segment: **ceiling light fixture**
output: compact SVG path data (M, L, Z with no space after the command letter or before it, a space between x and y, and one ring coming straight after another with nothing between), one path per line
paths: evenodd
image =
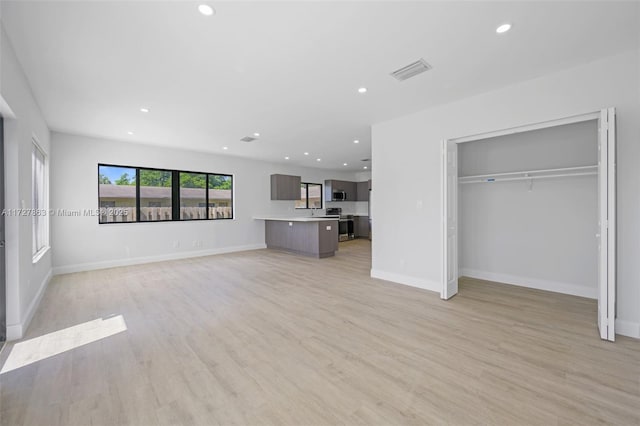
M134 135L134 132L130 131L128 131L127 134L130 135Z
M369 167L365 166L364 165L363 169L367 169Z
M317 158L316 161L319 162L322 160L319 158Z
M505 33L511 29L512 25L508 23L506 23L501 25L496 29L496 33L500 34Z
M255 132L255 133L252 134L256 137L260 137L260 133Z
M214 10L211 6L204 4L202 4L198 6L198 9L200 13L206 16L210 16L214 14Z
M359 142L359 140L354 140L353 142L354 144L358 144Z
M224 145L223 150L228 150L228 148L229 147L225 146Z
M141 106L140 111L144 113L148 113L150 111L149 108L143 107L142 108Z
M358 90L358 92L362 94L367 92L367 88L365 87L360 87Z
M304 152L304 155L307 156L310 154L308 152Z
M347 166L349 164L347 163L343 163L343 166Z
M286 160L289 160L290 158L291 157L287 156L283 158Z

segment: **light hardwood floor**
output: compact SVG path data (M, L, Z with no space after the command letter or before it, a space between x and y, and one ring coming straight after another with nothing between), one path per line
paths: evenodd
M228 425L288 424L295 425L351 424L355 425L394 424L640 424L640 341L619 337L615 344L600 341L595 327L596 305L592 300L473 280L462 280L460 294L447 303L434 293L370 278L370 242L361 240L342 243L336 258L315 259L264 250L111 269L54 277L24 340L104 317L122 314L128 330L1 375L0 416L2 425L175 424ZM14 346L9 344L0 358L4 362Z

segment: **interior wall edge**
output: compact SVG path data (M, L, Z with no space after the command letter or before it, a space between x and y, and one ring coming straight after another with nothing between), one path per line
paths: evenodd
M53 276L53 270L51 268L41 283L35 297L32 300L21 319L20 324L7 324L7 341L12 341L21 339L26 331L35 313L39 306L46 289Z
M640 323L626 320L616 319L615 324L615 330L617 335L621 335L638 339L640 339Z
M266 249L266 244L251 244L253 245L234 246L204 250L181 252L152 256L148 256L125 259L118 259L96 262L57 266L53 268L53 275L59 275L119 267L137 265L164 261L185 259L246 251L262 249Z
M577 296L592 299L597 299L598 288L594 286L590 287L577 285L570 283L551 281L528 277L497 273L466 268L460 268L460 274L461 276L511 285L530 288L540 290Z
M372 269L370 277L395 283L418 288L435 292L439 294L441 289L441 284L436 281L428 280L406 275L383 271L382 270Z

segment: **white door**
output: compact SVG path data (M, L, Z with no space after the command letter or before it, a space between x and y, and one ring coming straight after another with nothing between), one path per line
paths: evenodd
M598 243L598 327L601 339L615 341L615 294L616 290L615 261L615 115L615 108L602 109L599 124L598 151L598 229L596 236Z
M442 150L443 150L442 201L443 210L442 214L443 224L442 240L443 246L443 262L442 269L443 289L441 295L441 299L448 299L454 296L458 291L458 211L457 207L458 197L458 157L457 146L456 142L444 140Z

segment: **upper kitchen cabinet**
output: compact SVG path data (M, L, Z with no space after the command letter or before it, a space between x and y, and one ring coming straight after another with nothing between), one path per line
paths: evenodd
M357 185L357 196L356 201L369 201L369 183L368 181L364 181L362 182L358 182Z
M271 174L271 200L301 200L301 176L296 176L277 174Z
M324 184L325 186L325 197L326 201L357 201L357 187L356 182L343 181L335 180L325 180Z

